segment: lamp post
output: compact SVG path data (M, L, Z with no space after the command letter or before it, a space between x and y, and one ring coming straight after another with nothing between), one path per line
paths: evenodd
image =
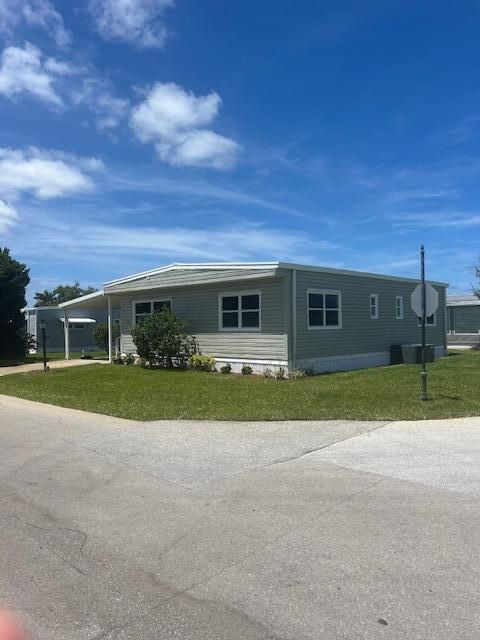
M47 372L48 368L47 366L46 345L46 320L41 318L40 323L40 327L42 332L42 336L43 358L43 372Z

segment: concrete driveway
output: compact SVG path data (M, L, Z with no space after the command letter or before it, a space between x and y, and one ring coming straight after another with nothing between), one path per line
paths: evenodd
M35 639L249 640L478 639L480 624L480 421L476 419L414 423L299 422L287 423L131 422L0 396L0 603L20 613Z

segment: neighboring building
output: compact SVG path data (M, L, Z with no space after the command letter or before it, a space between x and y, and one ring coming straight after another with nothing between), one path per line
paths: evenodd
M390 364L390 345L418 343L420 339L419 321L410 307L410 296L419 280L319 267L298 265L279 262L262 263L174 264L105 283L103 291L60 305L69 313L93 303L120 309L121 351L125 353L136 352L130 330L142 317L164 306L170 307L187 325L188 332L195 336L201 353L214 355L218 363L231 363L234 370L239 371L243 363L251 364L258 373L267 367L312 368L321 371L347 370ZM427 341L434 344L437 357L446 353L445 305L447 284L432 283L438 292L440 304L438 311L427 322Z
M26 330L35 338L37 345L37 352L43 349L40 321L44 319L46 323L46 347L48 352L63 352L65 348L65 322L64 311L57 306L25 307L24 311L26 323ZM105 309L92 309L87 307L79 310L74 317L69 317L70 350L76 352L83 350L90 351L98 349L93 339L93 330L97 322L107 323L107 313Z
M454 346L469 347L480 344L480 299L474 295L453 295L447 297L447 315L448 345L454 347Z

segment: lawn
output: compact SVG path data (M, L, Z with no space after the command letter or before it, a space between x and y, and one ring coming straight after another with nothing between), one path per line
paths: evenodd
M419 366L403 365L324 375L295 380L280 381L255 377L216 374L188 371L157 371L117 365L89 366L51 371L47 374L39 373L16 374L0 378L0 393L57 405L139 420L170 419L280 420L287 419L410 419L441 418L480 415L480 352L463 352L444 358L429 366L429 390L431 399L426 402L419 401Z
M43 362L43 354L40 352L28 355L22 358L11 359L7 360L0 360L0 367L11 366L17 366L25 364L30 364L39 362ZM63 352L56 352L54 353L47 353L47 361L58 360L64 359L65 356ZM103 351L94 351L85 353L89 356L93 358L106 358L109 356ZM81 357L81 352L70 352L70 359L77 359Z

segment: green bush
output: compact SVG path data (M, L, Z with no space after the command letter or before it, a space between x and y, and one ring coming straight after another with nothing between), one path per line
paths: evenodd
M130 365L134 364L135 360L135 358L133 354L129 353L124 356L123 359L124 364L129 365Z
M289 372L288 377L291 379L298 379L307 377L307 376L306 372L300 369L293 369L293 370Z
M249 364L244 364L242 367L241 371L242 375L251 375L253 374L253 370L252 366L248 365Z
M195 339L191 336L187 335L185 331L186 326L170 309L165 308L147 316L132 329L132 336L139 356L144 359L148 366L171 369L176 368L187 368L189 359L196 351Z
M124 364L124 360L122 356L120 355L119 355L112 358L112 363L120 365L120 364Z
M232 370L232 367L230 363L227 363L220 367L220 372L223 374L230 374Z
M98 348L108 352L108 324L104 323L97 323L94 328L92 333L94 341ZM120 328L118 324L112 324L112 343L120 336Z
M284 367L279 367L275 373L275 378L278 380L282 380L286 378L286 371Z
M196 370L207 371L211 372L211 371L215 370L215 366L216 362L214 356L197 353L190 356L189 360L189 364L192 369Z

